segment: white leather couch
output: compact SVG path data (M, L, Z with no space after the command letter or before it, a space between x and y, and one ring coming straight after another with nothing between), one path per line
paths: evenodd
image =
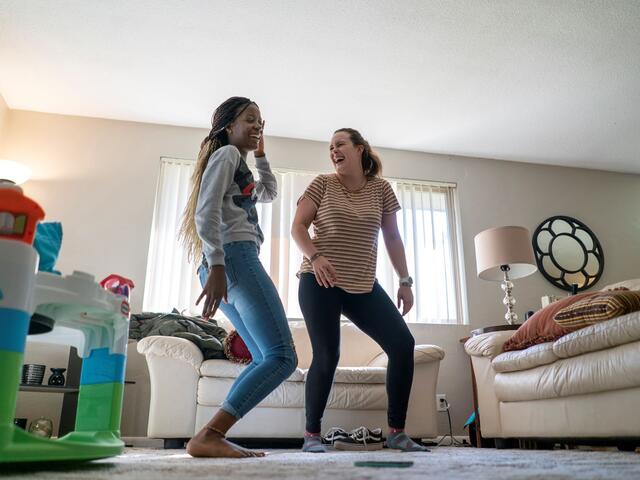
M533 346L521 351L502 352L502 347L513 331L481 334L470 338L465 344L465 350L471 357L477 388L477 396L482 438L509 439L586 439L597 442L607 440L623 448L640 445L640 311L569 333L556 341Z
M151 336L138 341L137 350L146 356L150 376L151 390L148 437L165 439L165 445L176 444L169 439L187 439L193 436L218 410L233 382L245 366L225 360L204 360L200 350L188 340L173 337ZM323 430L338 426L350 430L362 425L370 428L387 426L386 418L387 398L385 386L387 358L378 345L349 322L341 324L341 356L323 420ZM229 432L231 438L301 438L304 431L304 382L312 357L311 346L304 322L297 321L290 324L298 358L298 367L288 380L277 388ZM440 360L444 357L444 352L439 346L418 344L415 348L415 372L407 419L407 433L413 438L429 438L437 436L435 395ZM223 322L222 326L229 330L231 325Z

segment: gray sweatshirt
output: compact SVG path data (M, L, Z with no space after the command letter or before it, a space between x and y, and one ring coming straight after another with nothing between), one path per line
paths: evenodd
M265 238L259 226L257 212L255 206L256 202L271 202L277 197L277 181L271 170L266 157L256 157L256 165L259 175L259 181L255 181L253 176L240 152L235 146L227 145L216 150L211 156L202 178L195 216L196 227L203 244L203 252L209 266L225 264L223 245L236 241L253 241L260 245Z

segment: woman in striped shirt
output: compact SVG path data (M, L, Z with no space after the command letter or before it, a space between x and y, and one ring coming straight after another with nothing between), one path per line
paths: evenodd
M313 358L306 381L306 429L303 451L324 452L321 440L321 419L327 402L339 356L339 322L342 313L381 346L389 358L387 377L389 435L386 442L389 447L410 451L427 451L403 433L413 376L413 360L414 340L403 318L413 305L412 280L408 273L404 248L398 229L395 214L401 208L389 183L381 178L381 161L365 139L355 129L346 128L335 131L330 144L330 157L335 169L335 174L320 175L313 180L299 201L291 232L293 237L305 256L300 270L299 300L312 344ZM375 279L378 234L381 228L390 260L401 280L397 296L397 308L402 307L402 315ZM307 233L311 224L314 228L313 238Z

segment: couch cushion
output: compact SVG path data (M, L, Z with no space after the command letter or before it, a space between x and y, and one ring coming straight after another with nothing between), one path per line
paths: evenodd
M577 356L589 352L601 350L628 343L640 340L640 312L635 312L603 322L595 324L568 334L557 340L553 345L553 352L560 358L565 358Z
M289 327L291 332L295 347L298 360L298 368L305 369L309 368L312 358L312 351L309 336L304 321L289 321Z
M494 386L496 397L501 401L523 401L562 397L629 388L640 386L640 341L574 357L558 360L554 363L527 370L496 374Z
M415 345L414 352L414 361L415 365L439 361L443 359L445 355L445 353L443 349L435 345L425 344L418 345ZM388 365L388 358L385 352L381 352L370 361L367 366L370 367L381 367L386 368Z
M586 298L562 309L554 315L554 320L563 327L572 330L580 329L590 325L608 320L640 310L640 291L614 291L602 292L597 295Z
M386 388L384 384L350 384L336 383L332 387L327 404L327 408L354 410L383 410L387 408L387 399ZM257 405L259 407L284 408L304 408L304 383L286 381L279 386ZM199 380L197 399L198 405L209 406L221 406L228 392L232 385L234 380L230 378L208 377L203 377Z
M260 402L259 406L268 407L283 408L294 407L298 408L304 406L304 383L300 382L293 382L285 381L276 388L264 399ZM232 378L210 377L201 377L198 383L197 398L198 405L213 406L220 406L224 401L235 380Z
M357 384L385 384L386 380L386 375L387 369L383 367L337 367L334 378L334 383Z
M530 347L524 350L520 350L505 352L495 357L492 361L492 367L498 373L525 370L552 363L558 359L553 350L553 342L548 342Z
M200 365L200 375L203 377L215 377L235 379L246 367L246 365L232 362L228 360L213 359L205 361ZM304 380L305 372L299 368L297 368L287 380L293 382L303 382Z
M351 322L340 322L340 353L339 366L344 367L354 367L365 366L382 351L381 347ZM312 350L307 330L304 321L290 321L289 325L295 345L298 358L298 366L303 369L308 369L312 360Z

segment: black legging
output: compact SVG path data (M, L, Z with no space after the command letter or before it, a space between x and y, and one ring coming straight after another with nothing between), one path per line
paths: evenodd
M335 371L339 360L340 326L340 315L343 314L365 333L380 345L389 358L388 364L386 386L388 398L388 423L391 428L404 428L413 377L414 365L413 353L415 341L400 313L389 297L376 281L371 292L362 294L350 294L337 287L327 288L320 286L312 273L302 273L300 277L299 292L299 301L310 338L313 351L313 358L307 377L305 388L306 430L311 433L321 432L321 421L331 388ZM351 347L358 348L358 344Z

